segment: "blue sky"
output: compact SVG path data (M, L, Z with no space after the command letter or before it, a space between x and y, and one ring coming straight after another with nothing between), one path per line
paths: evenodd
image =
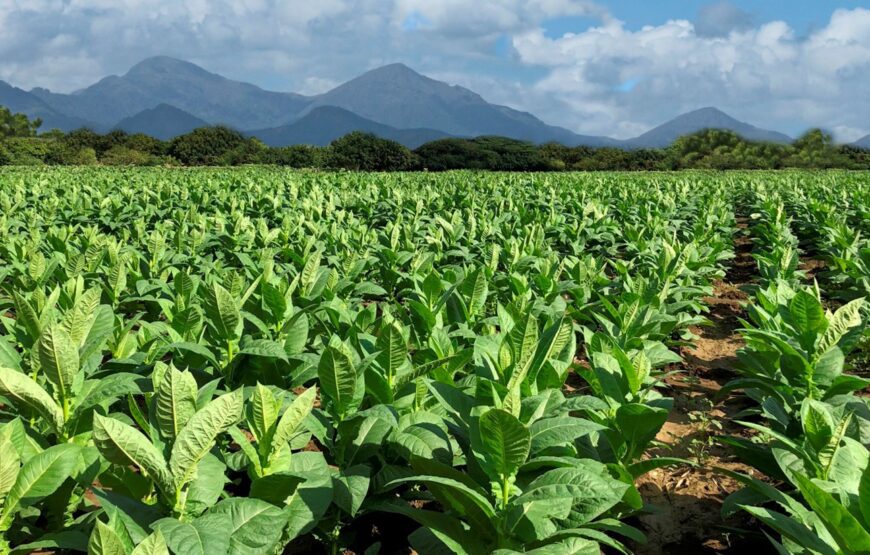
M144 57L160 54L189 60L212 71L270 89L315 94L380 65L400 61L432 77L468 87L491 101L530 111L550 123L562 125L580 133L630 137L687 110L713 105L746 122L796 135L809 127L824 126L845 142L870 133L870 1L830 0L662 0L654 1L599 0L215 0L0 0L0 79L25 88L41 86L64 93L84 87L109 74L121 74Z
M732 0L729 4L745 12L757 22L764 22L782 20L788 23L801 34L823 26L827 23L834 8L849 8L870 7L870 2L852 1L808 0ZM652 1L612 0L601 3L609 8L613 15L626 23L627 27L636 30L646 25L660 25L670 19L680 19L693 20L697 18L699 10L714 3L708 1L686 0L658 0ZM561 32L579 32L588 28L590 21L583 22L578 26L569 18L557 18L552 25Z

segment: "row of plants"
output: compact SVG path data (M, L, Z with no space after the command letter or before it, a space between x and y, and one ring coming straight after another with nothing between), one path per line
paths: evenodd
M772 531L768 537L778 553L870 553L870 471L868 467L870 432L870 406L861 394L870 384L870 380L848 373L850 356L865 332L866 301L861 295L831 309L817 282L807 286L804 272L799 269L801 249L793 228L804 228L791 220L787 203L793 190L759 187L747 192L746 202L751 208L754 225L750 228L759 275L741 332L746 344L738 353L738 376L723 389L722 395L738 389L755 403L741 415L741 423L752 432L750 436L722 438L741 460L759 472L757 477L722 470L746 486L726 499L722 512L727 515L742 510L752 515ZM835 244L830 228L817 228L819 244ZM813 192L826 194L831 207L836 205L837 188L827 187Z
M0 452L13 454L0 464L0 552L59 550L138 555L145 553L384 552L412 545L419 553L598 553L602 547L627 553L644 535L625 520L646 509L634 481L649 470L681 461L644 457L672 407L661 378L680 360L675 350L693 339L689 326L705 323L703 300L731 254L734 212L717 179L661 177L642 184L618 175L597 179L456 173L434 176L289 174L260 168L241 171L12 170L0 173L0 325Z

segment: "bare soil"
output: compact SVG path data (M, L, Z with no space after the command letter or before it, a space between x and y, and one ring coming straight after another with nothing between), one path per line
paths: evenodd
M826 261L819 259L802 257L798 268L805 273L806 278L810 283L816 278L817 274L826 270L827 266Z

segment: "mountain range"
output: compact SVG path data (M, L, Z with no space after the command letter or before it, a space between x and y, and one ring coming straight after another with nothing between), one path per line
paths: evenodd
M165 140L205 125L227 125L274 146L301 144L323 145L353 130L367 131L400 142L412 148L438 138L497 135L539 143L554 141L570 146L641 148L665 147L679 136L708 128L730 129L748 139L783 143L792 141L788 136L739 121L711 106L683 114L633 139L624 140L578 134L566 128L550 125L529 113L490 103L469 89L431 79L402 64L392 64L369 71L322 94L309 96L285 92L268 91L251 84L229 79L185 61L163 56L145 59L121 76L109 76L88 87L69 94L55 93L41 87L26 91L0 81L0 105L43 120L42 130L57 128L66 131L87 126L98 131L121 129L131 133L142 132ZM870 136L858 142L870 143Z

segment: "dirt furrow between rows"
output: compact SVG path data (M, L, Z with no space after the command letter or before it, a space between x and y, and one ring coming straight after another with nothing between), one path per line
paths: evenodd
M730 396L722 400L716 400L717 393L734 375L737 351L744 344L738 331L747 294L741 289L751 281L755 266L751 254L752 244L745 232L746 220L738 220L739 230L735 240L735 254L724 280L714 283L714 295L704 299L710 309L708 316L711 325L691 329L697 336L693 346L682 349L683 367L667 379L675 403L668 421L656 438L661 443L650 455L687 458L698 466L669 467L652 471L640 479L638 485L645 500L656 508L655 512L640 518L640 524L648 538L648 544L638 547L636 552L643 555L717 553L733 553L749 547L746 540L730 533L727 529L744 527L746 523L742 516L724 522L720 513L722 500L741 487L734 480L713 471L716 466L751 474L751 469L738 461L714 440L717 435L742 435L744 429L732 422L732 418L745 407L738 398Z

